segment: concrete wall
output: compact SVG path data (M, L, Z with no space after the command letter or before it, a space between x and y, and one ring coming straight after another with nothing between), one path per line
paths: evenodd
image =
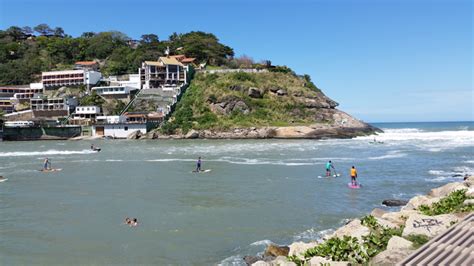
M41 127L19 128L4 128L4 134L3 139L6 140L61 140L79 136L81 135L81 126L69 126L67 127Z

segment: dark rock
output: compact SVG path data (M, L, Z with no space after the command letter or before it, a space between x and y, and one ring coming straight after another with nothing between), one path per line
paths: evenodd
M406 200L389 199L388 200L384 200L382 203L383 205L388 206L404 206L409 202Z
M248 89L248 96L252 97L253 98L262 98L263 96L261 91L257 88L252 87Z
M286 90L281 89L276 92L278 96L284 96L288 94Z
M273 93L277 93L277 91L283 89L280 87L269 87L268 90Z
M235 91L244 91L246 88L244 86L238 85L233 85L229 86L229 89Z
M272 244L270 244L266 249L264 255L265 256L271 256L275 257L282 256L288 256L289 250L290 250L288 246L279 246Z
M262 258L258 256L244 256L243 259L244 261L247 265L251 265L256 262L260 260L262 260Z
M137 130L131 133L127 136L127 139L139 139L142 135L141 131Z
M250 112L249 107L245 104L246 103L242 101L238 101L238 103L237 101L233 107L232 111L238 111L243 113L244 114L248 114Z

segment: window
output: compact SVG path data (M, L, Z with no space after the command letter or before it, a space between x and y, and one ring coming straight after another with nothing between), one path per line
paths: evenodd
M124 129L126 131L128 131L128 126L125 126Z

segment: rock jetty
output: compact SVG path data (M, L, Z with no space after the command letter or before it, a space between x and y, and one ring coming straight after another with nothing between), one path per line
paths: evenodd
M383 201L386 206L398 206L405 203L401 210L396 212L389 212L376 208L367 216L361 219L354 219L321 240L308 243L296 242L286 246L269 245L262 256L245 256L244 261L249 265L267 266L282 265L355 265L359 264L370 265L394 265L404 259L429 240L444 232L449 228L459 222L474 211L474 176L469 176L462 182L449 183L443 186L431 190L428 194L414 197L407 202L392 200Z

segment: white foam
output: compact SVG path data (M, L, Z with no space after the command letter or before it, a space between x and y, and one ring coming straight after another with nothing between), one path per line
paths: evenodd
M46 150L48 151L43 151L23 152L0 152L0 157L12 157L31 156L35 156L56 155L64 155L83 154L90 154L95 152L90 150L74 151L70 151L64 150L66 151L54 150Z
M358 137L357 140L366 141L372 141L375 137L377 141L382 141L385 145L383 146L405 145L432 152L438 152L461 147L474 147L474 131L470 130L459 130L437 131L425 131L413 128L409 128L405 129L385 129L385 132L377 135Z
M271 244L273 244L273 242L269 240L261 240L250 244L252 246L258 246L262 245L267 246Z
M330 235L334 232L334 229L319 230L312 228L311 228L293 237L294 241L318 241L323 239Z
M239 265L245 265L247 264L243 261L243 257L239 255L233 255L235 256L231 256L223 260L219 263L216 265L221 266L226 266L230 265L234 266Z
M388 159L401 158L407 156L407 154L396 150L394 151L390 151L386 154L381 156L370 157L367 159L374 160L379 160Z
M118 159L108 159L105 161L110 162L121 162L124 160Z
M464 163L474 164L474 160L466 160L468 161L464 161Z

